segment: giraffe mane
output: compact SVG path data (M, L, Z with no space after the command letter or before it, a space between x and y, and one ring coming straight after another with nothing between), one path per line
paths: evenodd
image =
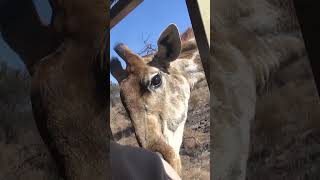
M191 39L194 38L194 33L192 27L188 27L187 30L186 30L182 33L180 37L182 42L182 43L186 42Z

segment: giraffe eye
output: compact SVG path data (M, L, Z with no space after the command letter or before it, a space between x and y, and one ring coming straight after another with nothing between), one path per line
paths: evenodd
M161 76L159 74L155 75L151 80L151 83L152 87L156 88L160 86L162 82Z

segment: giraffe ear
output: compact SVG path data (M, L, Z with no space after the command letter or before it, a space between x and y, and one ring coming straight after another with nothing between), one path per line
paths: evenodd
M122 67L120 62L117 57L112 57L111 60L110 65L110 69L111 73L115 78L118 82L119 83L124 79L127 77L127 73Z
M174 24L170 24L161 34L157 44L158 44L158 51L156 54L157 59L162 63L163 63L167 64L176 59L177 59L180 54L181 50L181 41L178 29L176 25Z

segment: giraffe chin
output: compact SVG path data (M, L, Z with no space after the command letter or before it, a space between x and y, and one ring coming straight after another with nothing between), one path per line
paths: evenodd
M152 143L149 143L147 148L145 149L148 149L154 152L159 156L168 162L179 175L181 175L181 171L182 167L181 164L181 160L179 156L174 152L174 149L165 142L163 141L156 141Z

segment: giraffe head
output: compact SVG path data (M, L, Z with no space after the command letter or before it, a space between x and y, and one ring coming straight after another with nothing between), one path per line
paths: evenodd
M121 99L124 106L129 115L135 130L136 135L139 145L152 151L159 152L179 173L181 166L179 151L182 141L184 125L187 118L188 104L191 88L194 83L195 77L190 78L190 75L199 67L190 67L196 65L194 59L199 57L195 41L189 40L188 34L192 33L191 29L181 37L177 28L174 24L170 24L161 34L157 43L158 47L158 51L154 54L142 57L132 52L126 45L120 44L116 45L114 49L127 64L127 68L123 70L117 58L112 58L111 63L111 72L119 83ZM205 77L202 71L202 77Z

